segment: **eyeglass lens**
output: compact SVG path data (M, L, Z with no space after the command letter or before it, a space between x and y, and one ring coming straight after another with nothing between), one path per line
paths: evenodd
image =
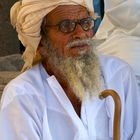
M58 25L59 26L59 30L64 33L70 33L74 31L78 23L79 24L80 24L83 30L86 31L87 31L93 28L94 26L94 20L90 17L86 18L85 18L78 21L72 20L65 20L61 21Z

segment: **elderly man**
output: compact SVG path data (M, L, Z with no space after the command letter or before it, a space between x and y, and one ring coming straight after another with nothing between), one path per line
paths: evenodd
M139 140L140 124L140 97L134 74L133 73L127 64L118 59L110 57L100 56L97 55L94 47L94 43L91 39L93 36L92 29L94 26L94 20L96 17L93 13L92 5L92 0L62 0L56 1L42 0L24 0L21 2L16 3L12 9L11 14L12 24L16 27L19 38L26 48L26 49L23 55L25 62L23 69L25 72L10 82L4 90L1 102L0 115L0 139L3 140L112 140L113 134L114 103L111 97L101 101L98 97L99 93L105 89L112 89L117 91L121 99L122 104L121 123L121 140ZM35 66L31 67L32 63Z

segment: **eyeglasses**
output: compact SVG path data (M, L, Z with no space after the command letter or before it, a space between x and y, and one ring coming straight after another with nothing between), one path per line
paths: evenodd
M66 34L73 32L75 29L77 25L77 24L81 25L81 26L84 31L88 31L94 27L94 19L90 17L86 17L88 18L84 18L80 20L72 20L66 19L59 22L58 24L54 25L46 25L47 27L58 26L59 30L63 33L68 33Z

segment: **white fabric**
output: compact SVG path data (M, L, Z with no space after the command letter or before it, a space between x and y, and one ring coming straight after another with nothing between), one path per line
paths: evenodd
M96 37L98 39L105 39L104 43L103 43L97 47L97 50L102 54L106 54L116 56L124 60L130 64L134 70L139 84L140 86L140 62L139 64L140 56L140 7L140 0L116 0L118 1L112 0L104 0L105 4L105 15L97 32Z
M5 89L2 97L0 109L0 140L112 140L113 124L113 114L114 110L113 101L111 96L104 100L100 100L96 98L90 100L82 103L81 114L81 120L76 114L72 105L69 100L66 96L62 88L57 81L54 76L49 76L45 71L40 63L29 70L23 73L15 79L11 81ZM136 83L135 78L131 70L128 65L115 58L110 58L102 56L100 59L101 63L102 75L104 78L104 85L103 89L112 89L116 90L119 94L122 103L121 124L121 140L139 140L140 124L140 93L138 93L138 88Z
M18 35L19 40L21 41L26 48L26 49L23 55L23 58L25 62L25 64L23 68L23 71L31 67L33 63L33 62L37 61L38 58L36 57L38 56L36 51L38 46L40 42L41 36L40 34L41 26L43 19L46 15L58 6L61 5L81 5L85 7L92 13L94 13L93 6L93 1L91 0L23 0L15 3L11 9L10 14L11 21L12 25L16 28Z

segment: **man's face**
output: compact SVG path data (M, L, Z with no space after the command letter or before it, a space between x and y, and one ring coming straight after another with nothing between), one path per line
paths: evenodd
M86 99L96 96L99 92L101 87L100 74L100 66L97 55L96 54L95 48L93 49L94 45L93 41L91 39L93 35L92 33L92 29L87 30L90 24L83 24L88 26L81 27L78 23L74 30L71 30L71 28L62 28L62 31L57 27L59 26L52 26L62 22L60 21L69 20L79 20L81 25L83 23L83 19L85 19L89 18L89 16L88 12L84 7L80 6L74 6L70 5L72 6L60 6L47 15L46 20L46 24L44 20L43 28L44 29L46 34L42 34L42 39L41 43L42 47L43 45L41 53L45 59L47 68L49 67L49 69L47 69L50 73L55 75L59 81L66 81L73 92L80 101L84 101ZM87 19L84 23L90 23ZM64 31L71 31L68 33L61 32Z
M87 53L90 49L90 48L87 44L83 43L80 44L76 43L71 47L67 47L67 44L71 42L71 41L80 40L88 38L92 38L93 35L92 30L92 29L86 31L84 30L83 29L80 24L77 24L74 31L67 33L62 32L58 26L46 26L47 33L47 37L48 37L51 43L52 47L54 47L62 56L67 57L73 57L78 56L82 54ZM73 21L74 20L78 21L85 18L89 17L89 13L88 13L87 9L79 5L66 5L64 6L60 6L55 9L47 15L47 25L55 25L65 20L69 20Z

